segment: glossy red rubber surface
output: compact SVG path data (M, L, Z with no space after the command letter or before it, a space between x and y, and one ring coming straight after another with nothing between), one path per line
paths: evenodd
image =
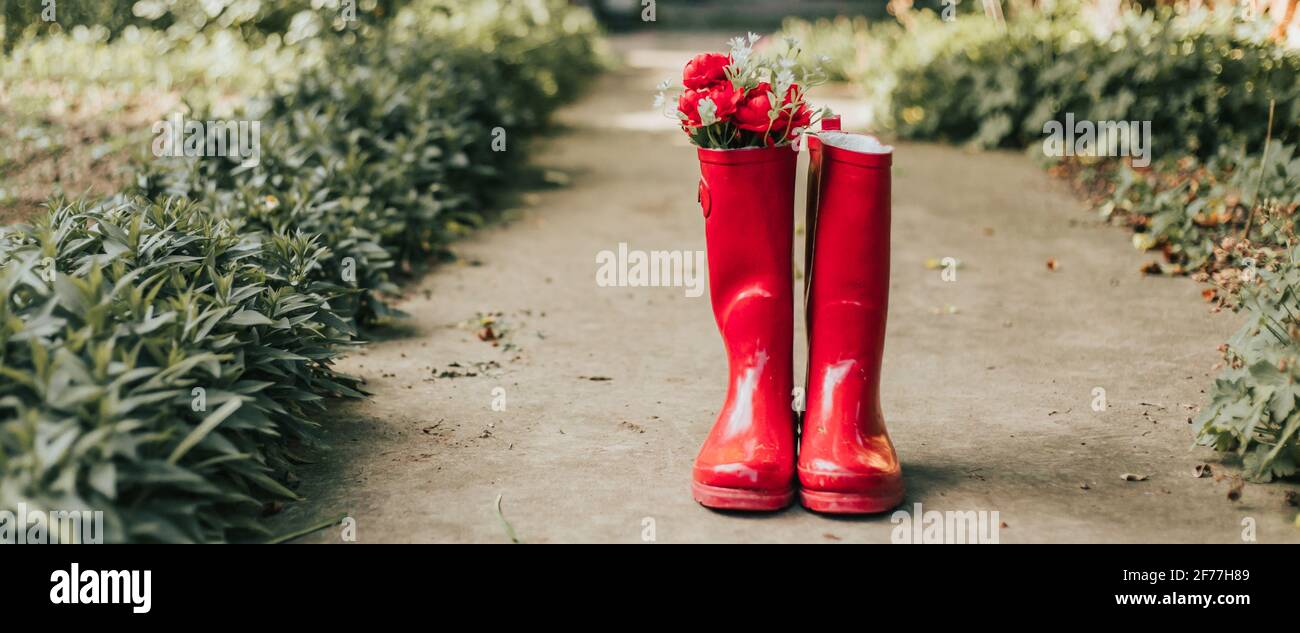
M698 149L701 171L700 201L705 224L711 304L729 361L728 392L717 418L696 459L693 471L693 496L700 504L717 509L773 511L792 503L796 445L792 406L793 286L791 264L793 238L793 194L797 153L788 147L737 150Z
M886 154L861 154L825 145L814 138L810 138L809 252L805 300L809 338L807 400L798 466L802 503L817 512L856 514L888 511L902 502L905 491L899 462L888 434L881 408L879 386L888 300L890 236L890 156Z

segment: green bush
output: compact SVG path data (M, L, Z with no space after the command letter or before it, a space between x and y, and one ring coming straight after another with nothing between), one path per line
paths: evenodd
M229 118L232 106L248 96L294 85L302 72L318 67L331 43L318 37L289 46L277 39L254 44L233 31L217 31L206 37L177 41L154 29L134 29L111 41L105 29L89 29L25 40L0 64L0 80L13 87L13 96L37 100L25 115L27 125L41 125L49 114L51 97L60 97L75 103L82 98L93 104L105 94L125 96L143 95L153 100L165 99L169 92L179 94L189 108L205 110L219 109L218 115ZM28 87L35 87L31 95L23 95Z
M908 138L937 139L988 147L1023 147L1042 142L1044 124L1073 112L1075 120L1152 121L1155 156L1173 156L1188 152L1208 159L1222 147L1260 149L1267 134L1270 102L1276 103L1274 139L1294 143L1300 115L1300 56L1266 40L1266 24L1237 22L1229 9L1175 14L1172 9L1126 13L1115 32L1096 36L1070 6L1054 12L1024 12L1001 28L982 16L963 16L948 24L923 11L916 16L910 31L894 24L837 23L810 30L796 22L786 26L789 32L802 33L811 50L844 57L851 49L874 52L864 59L861 51L842 72L866 90L882 125Z
M290 442L309 440L325 396L359 396L354 380L334 373L329 360L351 340L351 323L332 313L328 303L348 290L311 278L321 251L311 236L284 233L259 240L242 234L237 223L207 215L185 202L162 204L131 201L96 207L61 204L33 225L6 229L0 239L0 376L0 508L25 503L31 509L104 510L110 540L209 541L253 535L264 496L296 498L283 479L291 464Z
M44 33L56 28L97 25L116 33L133 22L132 9L135 0L100 0L92 2L57 2L52 6L55 22L47 22L45 18L51 8L44 0L0 0L3 5L4 41L6 52L13 47L25 32Z
M1226 367L1216 379L1210 393L1210 403L1198 414L1199 443L1224 451L1233 451L1242 457L1246 475L1253 480L1262 481L1295 475L1300 461L1300 264L1300 249L1285 249L1270 261L1261 261L1252 269L1259 282L1247 285L1240 294L1248 320L1228 343L1225 352Z
M290 43L323 32L343 32L362 24L382 23L410 0L357 0L355 22L344 21L341 0L59 0L54 6L54 22L45 21L46 0L3 0L5 50L12 49L24 35L41 36L78 27L97 27L114 37L131 27L146 28L167 31L171 39L189 40L201 33L234 31L247 40L260 43L268 35L279 36Z
M1300 121L1300 58L1260 38L1243 37L1241 26L1225 15L1202 13L1180 18L1164 11L1126 14L1121 29L1103 39L1081 35L1081 26L1058 21L1047 27L1036 21L1015 21L1004 38L957 41L955 49L937 57L921 70L920 80L906 83L895 95L895 110L922 106L933 115L915 123L904 121L900 131L910 136L935 136L973 142L982 146L1025 146L1042 141L1044 124L1073 112L1075 120L1152 121L1154 156L1193 154L1210 157L1221 147L1260 148L1266 135L1270 101L1276 100L1278 121ZM1293 136L1289 126L1278 127L1283 139ZM994 65L980 60L985 57L999 60ZM935 90L946 82L946 94Z
M247 102L238 116L263 121L262 160L256 168L242 168L222 157L154 160L141 165L133 190L101 204L59 204L31 224L0 232L0 508L105 510L110 541L209 541L259 539L264 533L258 520L268 501L294 498L292 468L298 448L313 441L314 421L329 398L358 396L357 382L330 369L331 359L356 341L357 325L390 313L380 295L394 291L393 268L416 266L454 237L491 218L499 194L517 179L526 139L540 131L552 109L577 92L598 67L591 16L558 0L520 2L427 0L405 10L383 29L334 40L320 66L309 68L292 84ZM507 152L492 151L497 127L507 131ZM204 389L205 406L195 411L195 388Z
M1295 146L1272 145L1265 165L1262 154L1221 147L1216 155L1203 161L1194 157L1162 161L1152 169L1137 169L1116 160L1084 167L1074 178L1100 194L1094 199L1103 216L1114 218L1135 228L1134 245L1141 250L1159 250L1163 255L1162 269L1168 273L1213 273L1227 266L1240 265L1219 247L1224 237L1249 237L1256 247L1285 248L1286 235L1296 227L1293 213L1276 214L1263 222L1264 213L1257 211L1252 218L1251 210L1272 206L1294 210L1300 203L1300 157L1295 155ZM1252 224L1247 235L1247 221Z
M344 280L364 290L351 313L362 323L391 314L377 294L395 291L393 269L409 270L443 250L448 241L489 220L525 152L522 143L538 132L562 99L572 97L598 69L594 24L588 15L552 2L512 3L487 0L464 7L443 1L422 3L400 14L382 37L364 38L356 45L343 48L290 89L274 96L263 113L250 116L266 119L261 164L247 170L222 157L150 162L142 167L136 192L150 198L183 194L220 215L245 218L254 229L272 231L295 227L319 235L329 250L318 272L325 280L342 281L345 266L356 278ZM505 133L505 151L494 151L497 133Z

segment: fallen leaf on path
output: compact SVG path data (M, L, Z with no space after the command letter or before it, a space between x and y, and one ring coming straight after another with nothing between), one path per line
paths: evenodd
M944 259L936 258L928 258L924 260L925 269L934 270L945 268ZM959 269L964 267L963 263L960 259L953 258L954 263L953 267Z
M606 376L580 376L578 377L580 380L599 381L611 381L613 378Z
M1059 265L1058 261L1054 258L1049 258L1046 262L1046 266L1049 271L1055 271L1059 269Z
M1121 479L1127 481L1146 481L1148 478L1148 476L1143 474L1124 473L1121 475Z
M840 537L831 533L823 533L823 537L831 540L838 541L842 540Z
M1163 274L1163 267L1157 262L1153 260L1147 262L1140 267L1140 272L1150 275L1159 275Z
M1085 490L1090 490L1090 485L1085 482L1080 484L1080 489Z
M1202 478L1207 477L1213 474L1213 466L1210 464L1206 464L1202 463L1195 466L1193 470L1193 476L1196 478Z

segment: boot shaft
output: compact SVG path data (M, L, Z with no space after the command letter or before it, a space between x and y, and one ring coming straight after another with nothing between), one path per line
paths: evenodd
M811 138L807 222L805 302L810 309L816 303L847 301L864 302L872 309L886 310L888 296L891 213L891 154L867 154L827 145L819 139ZM810 324L814 317L808 314Z
M701 171L699 197L705 224L711 298L716 309L746 288L758 283L769 292L778 293L774 298L788 302L792 292L791 256L793 244L793 214L794 176L798 154L788 147L734 150L698 149Z
M879 398L879 380L885 333L889 287L891 154L865 153L834 146L819 138L810 143L811 167L809 196L805 304L809 342L808 387L808 424L821 424L828 417L842 420L851 416L857 429L841 428L832 434L883 432Z

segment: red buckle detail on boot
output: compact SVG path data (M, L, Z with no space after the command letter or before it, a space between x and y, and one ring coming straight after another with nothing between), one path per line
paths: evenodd
M709 216L711 211L711 201L708 187L706 182L702 179L699 182L697 197L697 202L700 204L703 216L706 220Z

